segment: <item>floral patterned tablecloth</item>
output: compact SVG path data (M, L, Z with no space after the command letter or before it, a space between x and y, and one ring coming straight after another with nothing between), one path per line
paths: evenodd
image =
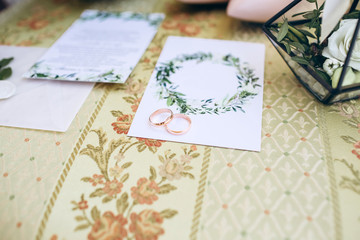
M49 47L86 8L116 11L164 12L167 16L149 47L125 84L97 84L93 90L66 133L61 133L0 127L0 239L172 239L358 239L360 232L360 102L355 100L330 106L324 106L315 101L300 85L262 32L259 25L239 21L225 16L225 5L187 5L171 0L130 0L85 2L74 0L29 0L21 3L0 14L0 44L7 45ZM264 43L266 47L266 59L262 135L262 148L261 153L176 143L140 138L131 138L126 135L162 48L169 35L235 40Z

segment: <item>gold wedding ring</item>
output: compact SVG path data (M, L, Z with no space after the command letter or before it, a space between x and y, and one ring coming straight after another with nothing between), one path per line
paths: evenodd
M174 116L173 112L169 109L165 108L161 109L159 109L154 112L150 115L149 120L150 124L157 127L160 126L166 125L172 120ZM164 121L160 121L160 122L155 121L156 116L163 113L167 113L170 115L166 117Z
M173 130L169 128L168 124L165 124L165 127L168 132L175 135L179 135L184 134L190 130L192 122L191 121L190 117L186 116L188 115L180 114L175 114L174 113L173 118L180 118L185 119L188 123L188 127L183 130Z

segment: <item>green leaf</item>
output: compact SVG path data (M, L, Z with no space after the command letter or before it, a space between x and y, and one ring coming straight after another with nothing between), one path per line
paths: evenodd
M344 123L348 125L353 128L357 129L358 127L359 122L358 121L350 120L344 120Z
M106 196L102 199L102 203L106 203L111 201L112 199L113 201L113 197L111 196Z
M41 77L39 78L45 77L43 78L48 77L48 74L42 73L41 73L36 73L31 76L33 77Z
M169 192L177 189L178 188L170 184L165 184L161 186L160 185L160 189L159 194L164 194L169 193Z
M140 145L138 145L137 148L138 152L142 152L143 151L146 149L146 145L144 144Z
M91 226L90 224L86 223L87 224L80 225L76 227L74 231L82 230L87 228Z
M120 180L120 182L124 183L124 182L128 180L129 176L129 173L126 173Z
M169 97L167 99L167 106L172 106L174 103L173 99Z
M298 42L301 40L293 33L292 33L290 28L289 26L289 30L286 36L286 38L287 38L291 41L288 43L293 42Z
M280 42L285 45L283 46L287 47L286 48L287 53L290 54L291 52L291 48L289 43L285 41Z
M94 206L91 211L91 216L94 221L98 220L100 217L100 211L96 208L98 207Z
M360 11L358 10L352 12L351 13L345 14L343 18L346 19L358 19L360 16Z
M100 188L96 189L93 193L90 194L90 198L103 196L105 194L102 188Z
M157 147L151 146L152 147L148 147L148 148L151 152L156 153L157 149Z
M120 111L111 111L111 113L114 117L118 117L123 116L123 113Z
M133 104L134 103L134 99L131 97L123 97L124 100L128 103Z
M164 163L165 161L164 157L163 157L159 155L158 157L160 161L160 162Z
M302 29L296 29L305 35L311 37L312 38L316 38L316 36L310 32L306 30Z
M181 176L185 177L189 177L191 179L195 179L194 175L190 173L186 172L181 172Z
M289 44L295 47L299 52L304 53L305 51L305 47L299 42L290 42Z
M291 58L293 60L298 63L306 65L310 65L310 64L306 59L302 57L295 56Z
M149 180L154 181L155 180L157 176L156 171L154 167L150 166L150 172L151 176L150 176Z
M164 210L160 212L160 216L164 218L171 218L177 214L178 212L175 210L167 209L165 210Z
M184 169L186 171L192 170L194 168L190 166L185 166Z
M196 158L200 156L200 154L198 153L194 153L190 156L193 158Z
M298 13L297 13L291 16L294 17L299 16L304 14L308 12L300 12Z
M1 60L0 61L0 69L8 65L14 58L12 57L10 58L5 58Z
M314 12L310 12L305 14L302 16L306 19L313 19L316 15L315 16Z
M84 216L76 216L75 219L77 221L82 221L86 219Z
M119 214L123 214L129 205L128 202L128 195L125 191L125 194L124 192L118 200L117 200L116 204L117 210Z
M92 178L88 177L84 177L80 179L82 180L80 181L88 182L90 182L88 181Z
M356 139L355 139L350 136L341 136L342 139L347 143L351 144L355 144L357 142Z
M121 167L121 168L125 169L131 166L132 164L132 162L126 162L128 163L124 163Z
M0 80L4 80L8 78L12 75L12 71L11 68L7 67L9 68L5 68L1 70L0 71Z
M315 71L321 78L330 83L331 82L331 78L326 73L315 68L313 68Z
M277 37L277 41L280 42L282 41L287 34L289 29L288 28L288 23L287 19L285 19L279 30L279 33Z

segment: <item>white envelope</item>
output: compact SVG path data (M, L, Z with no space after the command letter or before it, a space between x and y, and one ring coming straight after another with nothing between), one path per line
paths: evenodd
M93 87L94 83L54 81L42 80L33 80L21 78L22 76L45 52L47 48L27 47L0 46L0 60L4 58L15 57L9 66L13 69L13 74L8 80L14 83L17 87L15 95L7 99L0 100L0 125L5 126L34 129L64 132L66 131Z

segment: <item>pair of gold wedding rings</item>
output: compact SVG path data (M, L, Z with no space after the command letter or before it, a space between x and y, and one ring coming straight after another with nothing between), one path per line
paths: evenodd
M171 110L166 108L162 108L157 110L150 115L149 119L149 123L153 126L157 127L164 126L166 130L170 133L175 135L179 135L184 134L190 130L192 122L191 121L190 117L186 116L188 115L178 113L174 114ZM176 118L180 118L186 120L188 124L186 128L182 130L174 130L169 127L169 123ZM156 119L160 117L159 115L163 115L165 116L163 121Z

